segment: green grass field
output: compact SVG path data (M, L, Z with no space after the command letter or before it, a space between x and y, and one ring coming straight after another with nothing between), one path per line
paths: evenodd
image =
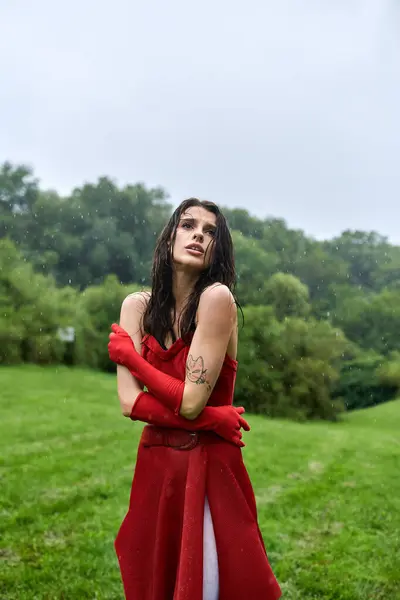
M1 447L1 538L0 598L10 600L122 599L123 595L113 541L126 510L141 425L120 416L114 376L90 371L25 366L1 369L0 441ZM301 424L249 416L252 430L246 437L244 456L257 496L260 523L272 565L282 586L284 599L312 600L400 600L400 400L352 414L339 424L323 423Z

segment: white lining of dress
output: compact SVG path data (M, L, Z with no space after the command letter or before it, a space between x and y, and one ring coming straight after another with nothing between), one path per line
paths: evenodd
M207 496L205 498L204 515L203 532L203 600L218 600L219 592L219 583L218 560L215 536L211 513Z

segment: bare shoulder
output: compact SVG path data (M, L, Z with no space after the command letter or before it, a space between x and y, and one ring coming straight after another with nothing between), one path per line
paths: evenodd
M199 302L198 315L200 320L201 316L207 317L207 321L235 323L237 318L237 309L235 300L233 295L229 288L225 285L220 283L214 283L206 288L201 294Z
M143 291L144 292L135 292L126 296L122 303L122 308L130 310L134 310L145 313L144 312L150 299L151 293Z
M135 334L139 331L142 331L142 320L151 295L150 292L136 292L126 296L122 303L120 315L120 325L131 335Z
M200 302L208 305L212 304L216 305L221 304L225 306L233 304L236 308L236 303L233 295L229 288L225 285L217 282L205 288L200 297Z

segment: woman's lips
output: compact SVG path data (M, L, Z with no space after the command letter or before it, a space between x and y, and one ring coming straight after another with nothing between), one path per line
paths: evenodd
M204 253L201 251L190 248L186 248L187 251L191 254L197 256L202 256Z

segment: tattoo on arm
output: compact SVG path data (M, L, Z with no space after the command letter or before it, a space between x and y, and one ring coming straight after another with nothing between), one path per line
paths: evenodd
M186 366L186 376L189 381L198 385L202 384L206 384L207 388L211 393L211 387L209 383L206 378L207 369L204 368L204 361L202 356L200 356L195 360L191 354L189 354L187 359Z

